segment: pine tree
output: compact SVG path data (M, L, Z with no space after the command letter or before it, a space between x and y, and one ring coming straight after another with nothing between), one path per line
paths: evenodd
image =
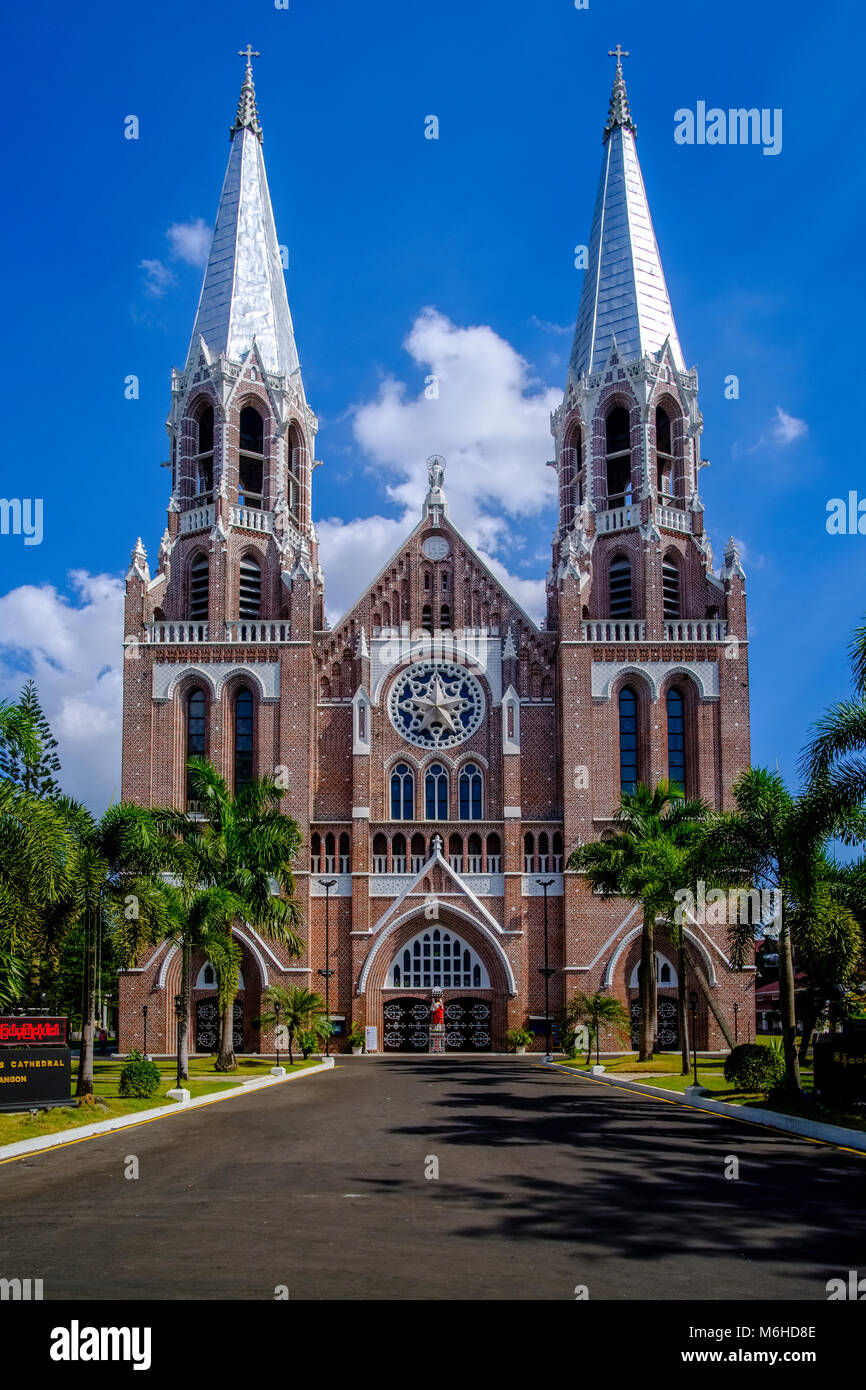
M31 678L25 684L15 708L29 720L39 741L38 757L29 756L16 740L8 739L0 743L0 775L12 781L29 793L41 796L53 796L61 794L61 787L54 774L59 773L61 765L56 751L58 746L40 704L35 681Z

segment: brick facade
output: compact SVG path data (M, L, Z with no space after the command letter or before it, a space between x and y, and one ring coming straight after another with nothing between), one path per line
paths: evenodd
M335 629L328 629L310 498L316 427L299 374L280 375L253 344L234 359L200 340L172 382L172 502L153 578L141 542L134 549L126 586L122 796L143 804L185 806L189 695L205 692L204 750L232 786L237 770L238 695L253 696L253 772L281 779L283 810L299 822L305 844L296 870L306 951L298 961L242 923L244 1048L269 1050L274 1040L253 1027L263 988L274 982L320 985L329 912L332 1013L377 1027L382 1048L387 999L430 996L430 988L388 986L388 971L414 937L428 929L457 936L483 965L489 986L444 988L445 998L475 996L492 1004L492 1047L502 1049L505 1031L544 1015L545 900L538 881L546 879L551 1011L572 994L600 989L633 1000L640 917L629 902L600 900L565 864L571 849L605 833L621 794L620 694L631 690L636 702L638 776L650 785L669 774L668 693L683 699L686 792L718 808L729 807L732 783L749 762L748 648L743 571L733 542L716 577L698 493L700 421L696 373L679 371L670 348L621 361L614 342L603 371L570 378L563 404L552 419L560 500L543 629L521 610L452 523L436 469L420 523ZM408 668L468 671L484 705L480 723L463 739L441 739L448 717L413 742L402 735L388 704ZM179 958L162 945L120 980L120 1048L142 1045L142 1006L148 1004L148 1048L171 1051ZM694 927L690 940L719 1008L732 1021L735 1001L749 1018L754 974L729 969L724 927ZM249 447L250 410L261 420L261 499L245 505L241 457ZM413 813L392 816L391 778L404 765L414 780ZM471 763L483 779L481 802L461 818L460 774ZM445 770L448 801L427 818L426 780L434 763ZM698 1044L718 1047L722 1036L697 983L701 997ZM200 459L209 439L206 412L213 411L213 470L203 486ZM193 568L207 561L207 602L193 600ZM625 445L612 451L609 420L613 410L623 411ZM660 968L675 967L676 953L659 927ZM656 431L671 435L662 458ZM320 880L335 880L328 900Z

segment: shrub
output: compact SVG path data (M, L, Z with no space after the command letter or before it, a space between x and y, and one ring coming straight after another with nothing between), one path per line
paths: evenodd
M512 1048L516 1048L520 1046L527 1047L531 1045L534 1040L534 1034L525 1028L517 1028L506 1033L506 1045Z
M155 1063L147 1060L135 1050L131 1048L128 1061L121 1071L119 1085L119 1096L130 1098L149 1098L155 1094L161 1083L161 1074Z
M767 1093L784 1078L784 1063L782 1057L772 1048L753 1043L745 1043L737 1046L731 1051L724 1063L724 1075L726 1080L739 1089L746 1091L756 1091Z

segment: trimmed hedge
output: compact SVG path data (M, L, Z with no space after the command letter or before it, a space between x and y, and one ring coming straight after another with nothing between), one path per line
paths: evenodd
M119 1083L119 1096L127 1098L140 1098L147 1099L154 1095L159 1088L162 1080L159 1069L154 1062L147 1060L135 1050L131 1048L128 1061L121 1071Z
M771 1047L753 1043L745 1043L737 1046L731 1051L724 1063L724 1075L726 1080L743 1091L756 1091L767 1093L780 1083L784 1075L784 1061Z

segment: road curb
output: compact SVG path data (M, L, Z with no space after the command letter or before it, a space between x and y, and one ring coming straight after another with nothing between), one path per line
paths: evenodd
M17 1142L0 1148L0 1164L12 1159L136 1125L171 1116L186 1114L195 1109L244 1094L308 1077L334 1067L333 1058L329 1063L323 1060L322 1064L279 1078L267 1076L233 1084L224 1091L183 1103L177 1103L78 1127L72 1127L54 1134Z
M573 1076L577 1076L593 1084L601 1084L638 1092L691 1108L729 1117L807 1139L815 1139L832 1145L866 1153L866 1133L803 1118L760 1109L751 1109L713 1100L707 1097L686 1097L678 1092L634 1082L614 1079L608 1075L597 1078L555 1062L542 1062L542 1066Z

